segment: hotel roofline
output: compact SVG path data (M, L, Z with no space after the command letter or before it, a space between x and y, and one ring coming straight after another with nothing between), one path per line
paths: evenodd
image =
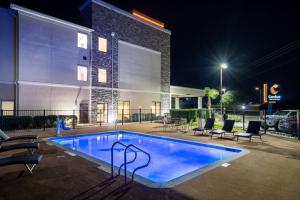
M141 19L133 15L129 12L123 10L117 7L105 2L101 0L87 0L80 6L80 10L82 10L92 2L96 4L100 5L108 9L118 13L125 16L142 23L146 25L156 29L164 32L171 35L171 31L167 29L163 28L161 28L148 22Z
M38 12L15 4L11 4L10 7L11 9L16 10L19 12L30 16L39 18L43 20L51 22L57 24L65 25L75 29L84 31L89 32L95 31L94 30L77 24L64 20L54 17Z

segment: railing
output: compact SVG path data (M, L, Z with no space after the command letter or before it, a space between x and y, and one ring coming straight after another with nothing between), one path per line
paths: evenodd
M145 164L135 168L134 169L131 176L131 181L134 181L134 176L137 170L139 170L146 167L150 164L151 159L151 155L145 151L136 146L132 144L126 145L118 141L112 145L111 152L111 178L114 178L114 147L118 144L124 147L125 147L124 152L124 163L120 165L118 172L118 176L119 174L120 176L122 167L124 166L124 183L127 184L127 165L132 163L136 160L137 156L137 150L136 152L133 148L137 149L140 152L144 153L148 158L147 162ZM135 154L134 158L130 161L127 161L127 152L129 149L133 151Z

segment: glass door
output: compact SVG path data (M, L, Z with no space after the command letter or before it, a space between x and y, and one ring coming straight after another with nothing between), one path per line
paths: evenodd
M161 114L161 103L156 101L153 101L152 104L151 108L152 110L152 114L155 114L155 116L160 116Z
M118 101L118 120L122 120L122 111L123 109L123 113L124 121L128 121L130 117L130 102L128 101Z
M108 104L106 103L98 103L97 106L97 122L102 122L107 123L108 119Z

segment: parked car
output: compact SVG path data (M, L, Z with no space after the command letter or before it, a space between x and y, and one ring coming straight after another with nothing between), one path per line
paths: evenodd
M293 134L297 134L297 116L295 115L293 116L286 118L288 119L283 119L279 120L278 127L279 131L286 133Z
M282 130L286 129L283 127L286 126L286 127L289 125L285 125L291 120L288 119L295 119L295 118L297 115L297 110L280 110L271 115L267 115L266 118L266 129L270 128L275 128L276 131L280 131L279 126L280 119L281 120L283 120L281 124L281 126ZM262 124L263 128L265 125L264 121Z

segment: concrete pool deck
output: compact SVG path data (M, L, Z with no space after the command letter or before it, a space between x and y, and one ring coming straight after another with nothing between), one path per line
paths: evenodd
M22 174L25 169L23 165L15 166L1 167L0 174L0 191L1 199L96 199L202 199L206 200L219 199L253 199L276 200L289 199L287 200L299 199L300 193L300 142L297 140L281 138L265 135L262 142L256 137L250 144L247 140L238 142L225 139L220 139L201 136L194 136L193 133L183 133L172 130L163 132L160 124L150 123L144 123L142 124L130 124L117 127L121 130L126 130L133 131L197 141L240 147L250 150L250 153L240 158L230 162L229 167L218 167L212 170L174 187L166 189L158 189L150 188L135 182L131 184L123 190L119 188L123 183L123 177L119 177L114 182L106 181L111 175L99 169L98 165L80 157L67 154L62 150L54 146L49 146L41 141L39 152L45 156L40 165L34 170L34 175L30 175L26 172ZM112 130L112 127L95 127L93 128L84 128L61 133L64 135L69 135L83 133L91 133ZM38 134L42 137L54 136L54 130L46 130L48 131L20 132L15 134ZM22 151L13 151L5 154L1 153L1 157L3 156L22 153Z

